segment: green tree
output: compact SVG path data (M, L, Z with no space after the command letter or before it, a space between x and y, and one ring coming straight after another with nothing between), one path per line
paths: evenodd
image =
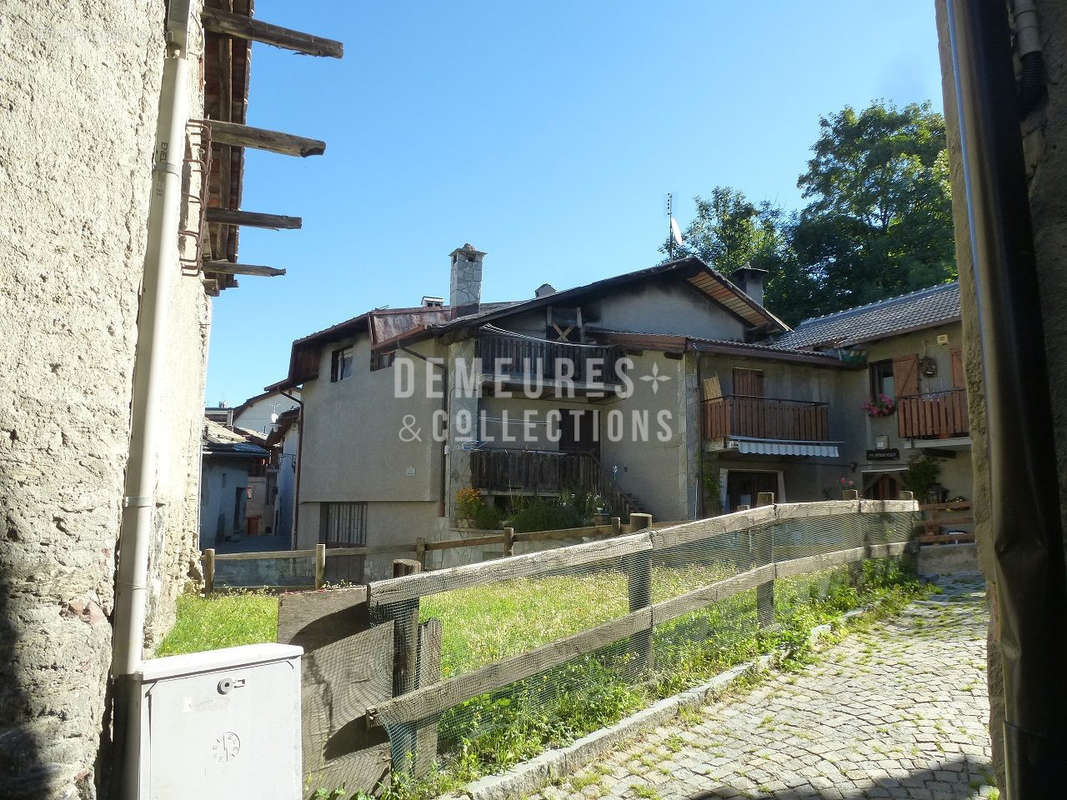
M927 104L898 107L878 101L859 113L850 107L820 120L820 133L806 171L796 183L809 202L791 226L790 240L797 257L820 285L822 313L930 286L956 277L944 118Z
M898 107L877 101L859 113L850 107L820 120L820 133L806 171L797 182L809 204L789 217L766 202L756 205L732 187L716 186L708 197L696 197L696 215L684 233L685 245L674 250L676 255L697 255L725 275L746 264L769 270L764 303L788 323L945 282L956 277L944 119L926 104Z
M797 259L790 242L790 225L780 209L766 202L756 205L749 201L742 192L726 186L716 186L708 197L695 197L696 214L683 233L684 245L675 247L675 256L696 255L727 277L738 268L748 265L768 271L764 303L791 325L817 310L818 284Z

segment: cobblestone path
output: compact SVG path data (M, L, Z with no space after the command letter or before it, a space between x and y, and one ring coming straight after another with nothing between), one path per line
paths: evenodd
M548 787L529 800L584 797L614 800L724 800L728 798L773 798L777 800L835 800L863 798L894 798L922 800L967 800L997 794L988 786L990 753L985 668L986 607L981 579L963 577L942 585L945 593L911 604L902 614L854 634L816 656L818 662L798 673L777 674L747 694L708 705L644 735L560 785Z

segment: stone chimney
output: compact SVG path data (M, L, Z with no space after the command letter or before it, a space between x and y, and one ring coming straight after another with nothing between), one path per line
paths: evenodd
M753 300L762 306L764 299L764 289L765 279L768 274L767 270L752 267L749 263L731 273L731 279Z
M451 263L451 274L449 304L452 308L452 316L457 317L478 312L480 305L480 297L482 277L482 263L485 253L474 248L469 242L450 253Z

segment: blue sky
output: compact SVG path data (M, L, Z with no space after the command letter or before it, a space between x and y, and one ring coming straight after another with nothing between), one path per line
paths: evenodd
M325 156L300 159L248 150L243 209L303 216L300 231L241 230L240 261L287 267L284 278L245 278L214 301L206 402L236 404L287 374L290 341L374 307L417 305L423 294L448 295L448 252L467 241L487 252L482 297L487 300L526 299L543 281L564 288L656 263L665 233L664 194L674 192L675 214L683 228L693 213L692 197L722 183L790 209L803 205L795 184L818 132L818 116L883 98L900 104L928 100L942 108L932 0L782 0L762 2L630 2L538 0L534 2L256 0L260 19L344 41L343 61L307 57L255 44L248 123L327 140Z

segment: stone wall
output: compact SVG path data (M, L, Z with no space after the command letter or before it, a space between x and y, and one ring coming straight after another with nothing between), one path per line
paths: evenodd
M110 661L116 548L128 445L131 387L140 279L145 249L155 131L163 54L163 0L89 0L74 4L59 0L0 3L0 286L0 468L0 509L4 523L0 543L0 797L93 798L108 754L105 689ZM175 345L163 411L169 418L164 452L160 454L156 540L153 547L149 642L171 623L174 599L195 548L199 437L208 305L198 279L173 275L177 285L168 340Z
M1048 100L1021 124L1029 186L1036 261L1042 289L1042 311L1054 422L1061 511L1067 512L1067 361L1062 355L1067 347L1067 310L1061 300L1067 293L1067 197L1062 188L1067 178L1067 6L1058 0L1036 0L1047 75ZM959 266L969 409L973 451L974 512L980 565L988 578L993 578L992 533L990 529L991 490L987 448L987 432L972 254L969 242L954 81L950 57L945 0L936 0L944 99L949 143L957 256ZM990 626L988 674L994 759L1000 782L1004 786L1002 736L1004 704L995 612ZM990 579L988 595L992 609L996 611L996 582Z

